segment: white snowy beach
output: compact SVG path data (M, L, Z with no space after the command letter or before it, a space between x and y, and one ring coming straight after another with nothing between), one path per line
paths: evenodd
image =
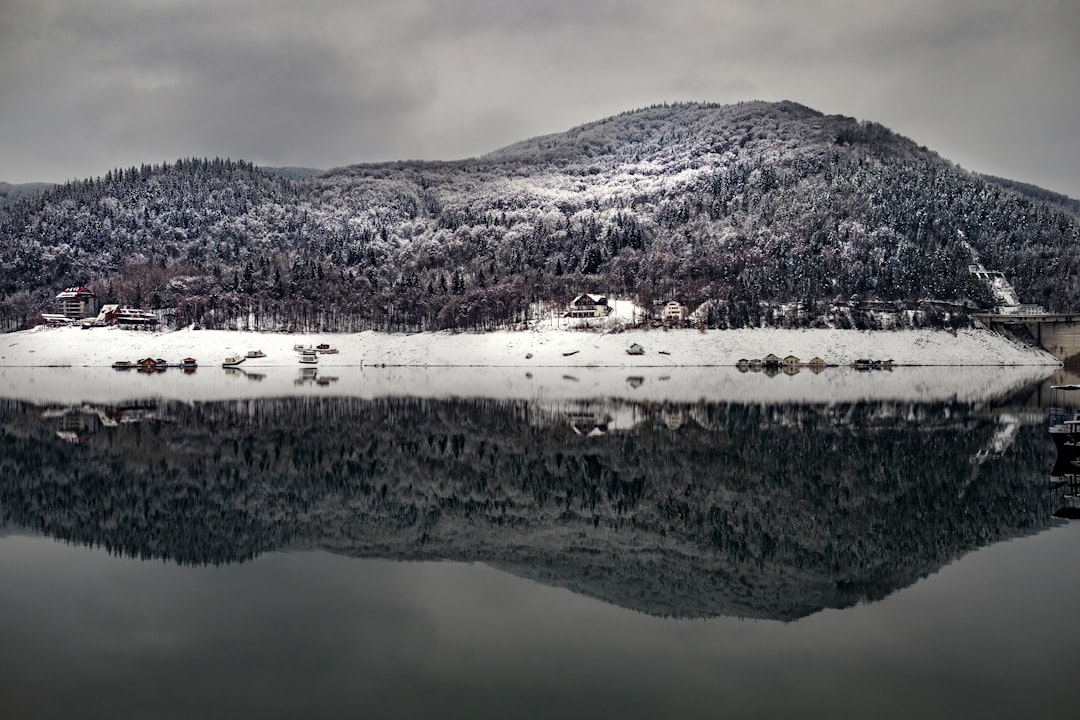
M893 331L752 329L730 330L634 330L607 332L547 327L526 330L477 333L432 332L412 334L391 334L370 331L352 334L295 334L205 330L145 331L107 327L84 329L74 327L52 328L41 326L30 330L0 335L0 367L107 367L117 360L136 361L147 356L177 363L185 357L195 357L202 366L220 366L225 357L261 349L268 357L246 362L245 367L296 366L295 345L329 344L340 352L320 356L319 367L365 366L424 367L615 367L619 368L733 366L741 359L794 355L806 362L817 356L830 365L848 365L860 358L887 360L903 366L972 366L1059 365L1057 359L1042 350L1015 343L995 333L982 330L937 331L931 330L903 330ZM644 347L643 355L627 355L627 348L636 343Z
M352 334L285 334L202 330L142 331L113 328L38 328L0 336L0 396L36 402L111 402L143 396L198 401L322 393L353 396L480 397L557 401L591 398L616 398L662 402L842 402L874 399L920 401L946 399L979 401L1049 377L1060 364L1048 353L1012 342L990 331L877 331L756 329L738 330L635 330L613 333L546 327L528 330L479 333L432 332L408 335L367 332ZM805 369L793 376L736 371L736 361L769 355L794 355L805 361L818 356L832 366L817 374ZM189 356L199 361L199 371L189 376L176 369L148 375L109 368L117 360L137 361L150 356L176 363ZM296 345L311 346L328 344L338 352L319 356L316 373L322 384L301 377ZM846 367L859 358L894 361L896 370L859 372ZM258 349L267 356L245 360L235 372L220 367L227 356L244 354ZM643 355L628 355L626 349L635 342L644 348Z

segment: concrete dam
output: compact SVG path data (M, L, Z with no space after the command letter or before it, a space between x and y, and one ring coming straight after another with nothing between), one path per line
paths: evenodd
M1080 369L1080 313L1063 313L1057 314L1041 313L1039 314L980 314L973 316L985 324L988 328L1014 338L1040 347L1057 357L1068 369Z

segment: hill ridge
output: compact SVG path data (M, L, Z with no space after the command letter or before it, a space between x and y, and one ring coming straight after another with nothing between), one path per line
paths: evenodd
M992 306L994 298L967 269L976 257L989 269L1006 269L1022 300L1059 310L1080 305L1080 285L1071 281L1070 268L1080 265L1080 221L1062 206L1033 199L963 169L877 123L821 113L796 103L756 101L738 105L680 104L644 108L511 145L477 159L352 165L294 179L241 161L191 159L108 172L106 177L56 186L36 199L11 205L0 218L0 328L30 325L63 286L88 285L104 300L167 309L172 324L269 329L394 330L513 327L540 303L557 307L585 290L634 299L644 306L667 298L710 309L702 321L710 326L874 327L880 321L866 302L887 303L899 323L962 326L970 310ZM954 309L941 313L926 311L931 301Z

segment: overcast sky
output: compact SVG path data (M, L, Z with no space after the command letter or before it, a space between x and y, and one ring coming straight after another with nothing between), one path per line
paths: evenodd
M365 161L412 159L454 159L478 155L517 141L663 101L794 100L822 111L878 121L970 169L1027 181L1080 198L1080 1L1068 0L0 0L0 182L60 181L104 174L107 169L193 157L228 157L263 164L327 168Z

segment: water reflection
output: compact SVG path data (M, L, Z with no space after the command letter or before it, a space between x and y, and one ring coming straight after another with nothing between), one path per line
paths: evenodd
M1039 413L993 410L972 404L883 402L822 405L770 405L609 401L554 402L296 397L192 404L152 400L111 405L40 406L0 400L0 521L125 555L198 565L242 562L274 549L312 547L354 557L479 561L518 575L650 614L680 617L729 615L787 620L888 595L973 549L1049 526L1055 506L1043 480L1053 454Z

